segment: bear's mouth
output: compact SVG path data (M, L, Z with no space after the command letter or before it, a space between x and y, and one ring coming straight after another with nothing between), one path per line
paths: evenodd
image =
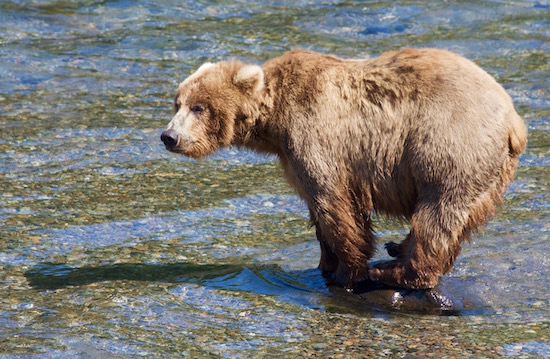
M168 151L181 155L192 158L197 159L204 157L205 157L206 154L202 152L199 148L196 148L195 143L189 143L184 146L179 145L175 147L171 148L166 148Z
M172 148L166 148L168 151L173 153L185 155L185 151L181 150L182 149Z
M184 148L180 146L172 147L165 146L166 150L167 150L170 152L187 156L190 156L189 150L191 146L188 146Z
M163 132L160 137L165 146L166 150L189 157L198 159L206 156L212 152L212 148L205 145L203 141L192 140L185 136L181 136L174 130L170 129Z

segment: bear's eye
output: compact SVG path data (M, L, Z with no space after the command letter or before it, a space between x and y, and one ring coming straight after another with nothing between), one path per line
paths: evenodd
M195 105L191 107L191 111L197 114L201 114L204 110L204 107L202 105L198 104Z
M178 112L181 106L180 102L179 101L179 96L177 93L174 100L174 109L176 113Z

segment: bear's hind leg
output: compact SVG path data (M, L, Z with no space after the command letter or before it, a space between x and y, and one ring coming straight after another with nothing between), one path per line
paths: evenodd
M470 233L465 227L468 218L460 215L461 211L450 211L444 215L437 210L437 204L419 206L419 210L414 213L411 220L411 232L401 244L390 245L389 251L396 255L396 259L389 262L380 264L369 270L370 279L392 286L414 289L423 289L432 288L437 284L439 276L450 270L461 249L461 241Z

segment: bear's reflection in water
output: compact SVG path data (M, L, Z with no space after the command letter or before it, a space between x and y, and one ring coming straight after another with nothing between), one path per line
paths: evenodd
M369 280L365 280L355 285L352 292L356 294L370 306L373 305L385 308L390 308L410 312L420 312L447 315L459 315L464 308L462 301L448 293L444 288L439 285L431 289L423 289L415 290L390 287L380 283Z

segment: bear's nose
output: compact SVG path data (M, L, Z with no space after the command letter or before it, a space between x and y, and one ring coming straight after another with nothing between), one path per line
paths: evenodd
M162 131L161 138L162 141L165 145L166 149L170 150L174 149L177 145L178 141L178 135L175 130L170 129L163 132Z

